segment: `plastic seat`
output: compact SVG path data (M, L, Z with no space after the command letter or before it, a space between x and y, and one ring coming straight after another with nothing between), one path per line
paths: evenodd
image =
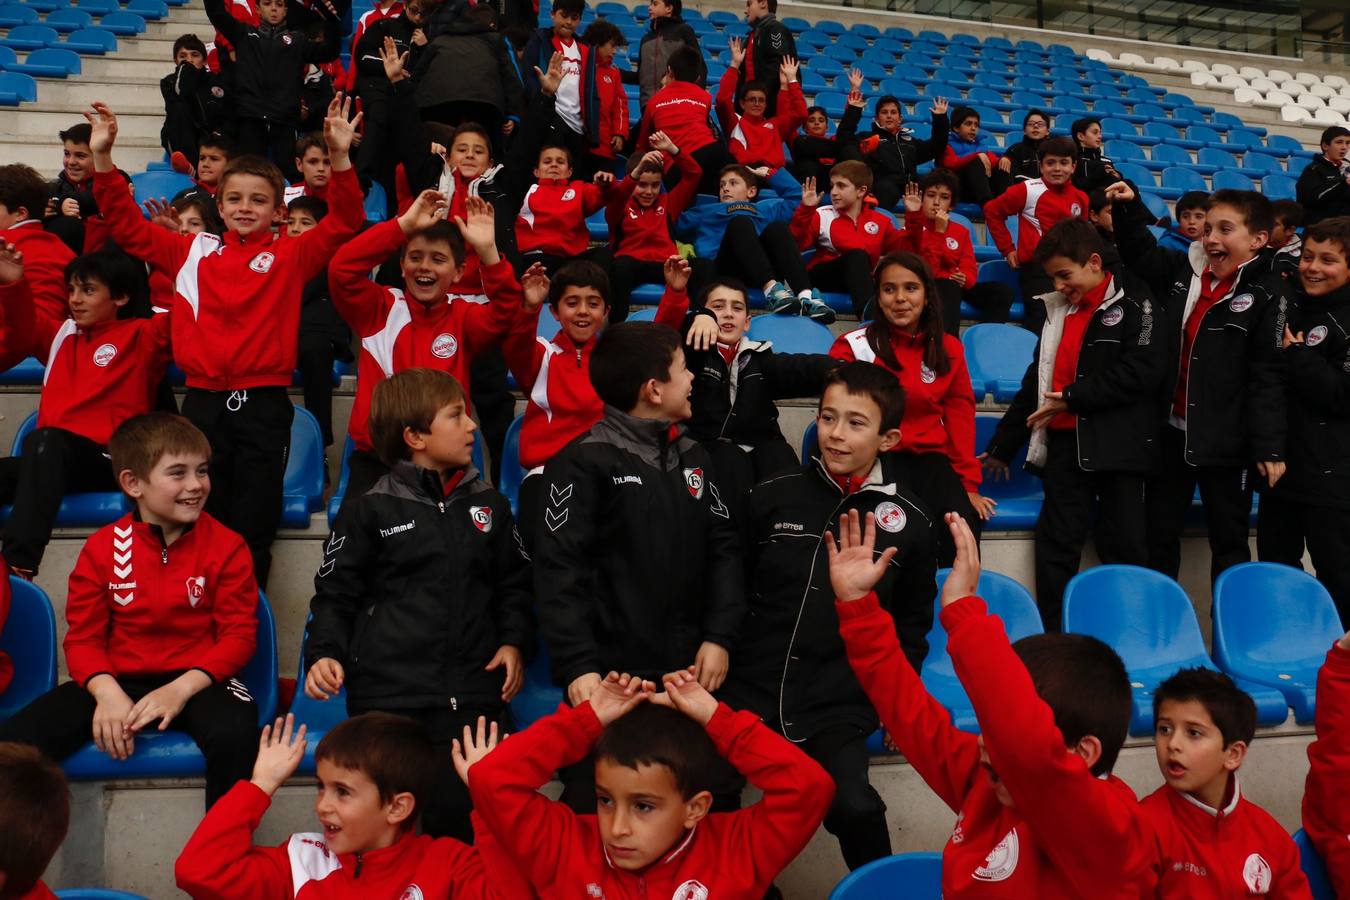
M132 36L146 32L146 20L139 14L129 11L119 11L114 12L103 15L99 22L99 27L111 32L116 35Z
M1336 894L1332 886L1324 863L1306 832L1301 827L1291 836L1299 851L1301 867L1308 881L1313 900L1336 900Z
M1198 151L1198 162L1209 169L1213 173L1226 168L1237 168L1238 162L1230 151L1212 147L1204 147Z
M1101 565L1079 573L1067 584L1063 599L1063 630L1095 636L1114 648L1127 666L1133 691L1133 710L1130 732L1136 735L1150 734L1153 729L1152 692L1159 683L1184 668L1201 667L1214 670L1218 668L1206 653L1194 607L1183 589L1172 579L1146 568L1123 565ZM1242 680L1235 679L1255 700L1260 725L1280 725L1288 716L1288 704L1279 692Z
M1215 173L1212 179L1213 190L1228 189L1234 189L1246 191L1252 191L1256 189L1253 181L1249 176L1238 171L1225 169Z
M71 0L73 6L75 6L93 15L101 16L116 12L120 8L117 0Z
M829 896L829 900L892 900L902 897L906 900L941 900L942 854L929 852L900 854L873 861L852 872L837 884Z
M6 720L32 701L55 688L57 683L57 630L54 612L50 600L39 586L10 575L11 606L7 618L0 622L0 651L8 655L14 666L14 675L10 684L0 696L0 721Z
M100 888L72 888L55 891L55 895L62 900L150 900L142 895L124 891Z
M1193 191L1208 192L1208 188L1200 174L1191 169L1177 166L1163 170L1161 182L1164 187L1171 188L1183 193Z
M367 222L384 222L388 217L386 193L382 185L377 182L372 182L364 200L364 210Z
M291 429L291 440L284 480L281 519L282 527L305 528L309 527L311 514L321 509L324 490L324 447L322 434L317 420L308 410L296 406Z
M1020 388L1024 374L1032 361L1038 338L1035 334L1017 326L999 323L982 323L968 327L960 337L977 396L990 392L1000 404L1010 402Z
M173 171L156 170L139 173L132 176L136 199L141 203L151 199L172 198L181 191L193 187L194 183L189 176Z
M1145 192L1140 193L1140 200L1148 210L1150 214L1154 216L1155 220L1171 219L1171 211L1164 200L1155 193Z
M1279 690L1292 708L1300 725L1313 722L1317 676L1328 649L1343 633L1337 610L1328 592L1314 577L1300 570L1274 563L1244 563L1225 570L1216 581L1212 613L1214 658L1220 668L1232 676Z
M834 336L828 328L808 318L771 315L759 315L751 319L748 335L752 340L772 342L775 351L783 353L804 353L827 354L834 342Z
M15 63L7 66L0 60L0 66L14 72L36 77L65 77L82 74L82 65L79 55L69 50L49 47L31 51L22 64Z
M985 526L985 531L1026 531L1032 529L1039 517L1044 498L1043 486L1040 478L1025 469L1027 446L1022 446L1009 463L1009 478L996 480L986 478L980 488L981 494L997 501L996 515ZM976 414L976 452L982 452L994 434L1001 417L997 414Z
M344 440L343 450L339 466L339 475L336 487L328 503L327 514L328 528L332 530L347 489L350 476L350 457L354 450L354 442L348 434Z
M7 35L0 39L0 44L15 50L33 50L59 43L59 35L55 29L47 25L25 24L10 29Z
M1285 169L1278 159L1261 153L1250 151L1244 154L1242 161L1242 167L1256 173L1281 175L1285 174Z
M1262 177L1262 192L1269 200L1296 200L1296 180L1290 176L1286 175L1269 174Z
M104 492L70 493L63 498L55 523L57 527L78 527L101 526L117 520L131 510L131 503L121 491ZM37 415L34 411L23 421L16 432L11 448L10 457L22 456L24 442L36 428ZM11 505L0 508L0 521L7 521L12 511Z
M43 21L48 26L62 33L75 31L79 29L91 27L93 23L92 15L82 9L64 8L49 13Z
M513 419L504 439L498 489L508 499L514 516L519 516L519 491L526 474L521 466L519 452L520 436L523 425L523 414Z
M205 761L193 740L184 732L172 730L160 732L152 725L136 736L134 753L127 760L118 761L97 750L91 741L62 762L67 776L73 780L110 780L122 778L182 777L203 775ZM278 705L278 670L275 620L266 596L259 590L257 613L257 645L253 656L237 677L246 685L258 706L258 723L260 727L273 721Z
M39 17L36 11L28 6L16 4L2 4L0 8L0 28L9 28L38 23Z
M1151 162L1156 166L1161 166L1163 170L1172 166L1195 166L1190 154L1185 148L1169 143L1159 143L1152 148Z
M304 640L302 640L297 676L297 688L288 711L295 716L295 724L297 728L302 724L306 726L306 747L304 756L297 770L298 774L311 775L315 770L315 751L320 740L336 725L348 718L347 701L344 687L334 696L325 701L315 700L307 696L304 691L306 672L304 664Z
M154 21L168 17L168 8L166 3L161 0L130 0L126 7L126 11L137 15L148 21Z
M67 37L65 41L57 45L81 53L100 55L113 52L117 50L118 45L116 36L112 32L99 28L84 28L71 33Z

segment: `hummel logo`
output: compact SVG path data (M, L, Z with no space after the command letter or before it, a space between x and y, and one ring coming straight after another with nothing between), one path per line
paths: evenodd
M572 494L574 485L570 484L560 490L557 485L550 484L550 497L552 505L560 505L568 500Z
M550 530L555 532L567 521L569 514L569 510L563 509L560 514L555 514L552 509L546 509L545 512L546 523Z

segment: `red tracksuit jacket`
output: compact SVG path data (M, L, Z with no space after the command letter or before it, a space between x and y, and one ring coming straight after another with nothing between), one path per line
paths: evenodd
M609 159L617 158L612 143L613 137L618 136L626 139L629 131L629 116L627 96L621 80L621 72L614 64L602 65L597 61L595 73L600 115L598 139L598 145L590 150L591 154Z
M1041 179L1015 182L1003 193L984 205L986 225L990 236L1001 253L1005 256L1014 248L1005 220L1009 215L1018 215L1018 238L1016 248L1019 261L1023 266L1031 262L1041 236L1059 221L1069 218L1087 218L1089 207L1087 195L1070 183L1057 188L1049 186Z
M540 179L525 195L516 224L517 245L521 254L537 251L560 256L576 256L586 251L590 241L586 221L587 217L604 207L608 194L597 184L559 179Z
M70 678L84 686L95 674L154 675L199 668L217 682L235 676L253 655L256 639L258 593L251 556L242 538L203 511L196 524L167 548L158 529L128 514L95 532L85 543L69 580L66 614L69 626L64 645Z
M231 391L264 386L290 386L295 368L300 309L304 285L324 270L335 252L365 224L361 193L354 169L334 170L329 187L330 214L315 228L296 238L276 238L267 229L244 238L232 231L219 238L209 234L176 235L145 220L117 172L95 173L95 198L120 248L175 280L172 320L174 355L190 387L214 391Z
M52 318L67 318L69 313L67 303L69 292L64 273L66 265L76 256L59 237L44 230L40 220L28 219L0 232L0 240L13 244L23 253L24 278L31 293L31 299L40 313ZM0 286L0 299L17 289L15 285Z
M850 251L861 250L867 253L874 268L882 254L900 247L903 234L886 215L873 208L864 206L856 219L851 219L831 204L817 207L799 205L793 215L789 227L800 249L805 250L815 248L816 252L808 264L808 269L835 259Z
M1068 752L1048 706L1038 696L1026 669L1013 651L1000 621L989 614L979 597L967 597L940 612L955 669L976 710L990 762L1016 803L1015 809L1002 806L980 761L979 737L954 729L947 710L931 697L901 651L890 616L871 594L856 601L835 603L850 664L897 746L926 782L957 815L956 825L943 851L942 895L946 898L1025 898L1029 900L1154 897L1155 839L1129 786L1116 777L1095 778L1080 757Z
M675 223L696 197L701 170L687 154L681 152L675 156L675 165L680 169L681 179L671 191L661 194L651 207L643 207L632 197L636 182L630 175L615 185L606 207L606 218L610 232L610 242L616 256L623 256L646 262L661 263L678 252L672 233Z
M1350 651L1340 647L1339 642L1331 648L1319 673L1316 692L1316 740L1308 747L1309 771L1306 779L1302 810L1303 827L1326 864L1332 885L1339 897L1350 897Z
M1311 900L1310 888L1301 868L1299 852L1288 833L1271 815L1242 796L1237 777L1232 778L1233 799L1223 810L1215 810L1165 784L1140 803L1141 814L1156 832L1159 850L1157 862L1158 892L1161 897L1184 897L1190 900L1216 900L1255 895L1294 900Z
M396 219L375 226L348 243L333 259L328 271L333 306L361 340L357 387L348 430L358 450L371 450L368 423L371 398L377 383L401 370L418 367L439 369L455 376L471 399L470 365L475 356L498 345L507 333L521 300L520 288L508 262L503 258L495 265L478 269L491 302L480 303L457 294L447 294L444 302L429 307L405 297L402 290L377 285L369 279L369 272L398 249L406 239Z
M923 363L922 335L912 336L891 328L893 349L900 364L900 371L894 372L905 391L906 401L900 441L894 450L918 453L943 453L969 493L977 491L982 479L981 467L975 456L975 402L961 342L951 335L943 335L944 346L951 364L946 375L939 375ZM829 355L845 361L863 361L885 366L867 342L865 326L842 335L834 342Z
M614 900L710 898L758 900L779 873L800 852L820 825L833 797L834 783L820 766L780 736L771 732L754 714L720 705L706 727L720 754L764 794L760 801L735 813L711 813L659 862L638 873L618 869L607 859L595 815L580 815L537 792L559 767L583 760L603 730L588 702L571 709L564 707L504 742L470 770L470 789L476 810L507 854L518 861L541 897Z
M735 111L735 97L739 83L739 71L730 67L722 77L716 97L716 109L720 122L728 140L728 148L734 158L743 165L767 165L772 171L785 166L784 142L792 140L796 132L806 121L807 108L800 84L794 81L779 93L778 105L779 113L772 117L742 115Z
M708 92L694 83L675 81L658 91L652 96L643 112L635 147L644 148L648 146L647 137L655 131L663 131L682 153L690 154L718 140L709 123L709 115L712 109L712 99Z
M966 279L962 289L968 289L977 283L978 269L969 232L962 224L949 220L945 233L939 233L932 227L933 223L920 212L906 212L900 246L921 256L932 270L935 279L952 279L956 272L964 272Z
M520 463L526 471L541 467L554 455L575 438L588 430L603 417L603 405L589 379L589 361L596 339L577 347L561 328L552 341L536 336L538 317L543 313L541 307L529 312L522 307L503 346L506 361L527 399L520 441ZM655 321L679 331L688 308L688 294L667 289L663 294Z

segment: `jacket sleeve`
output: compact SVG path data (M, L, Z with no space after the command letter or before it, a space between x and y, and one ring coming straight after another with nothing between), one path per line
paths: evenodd
M1303 344L1293 344L1283 353L1290 388L1305 402L1333 416L1344 417L1350 416L1350 374L1345 373L1340 366L1333 365L1331 360Z
M90 548L95 539L102 539L97 531L82 549L69 578L66 608L68 629L63 644L68 670L72 679L83 687L97 674L109 674L115 677L119 674L108 652L108 635L111 625L111 619L107 594L110 572L101 570L95 559L100 556L105 559L111 557L108 552L97 554Z
M835 157L837 161L858 158L858 131L863 107L846 104L844 112L840 119L833 139L835 143Z
M1137 200L1113 206L1114 241L1124 266L1146 281L1153 290L1155 299L1165 307L1169 297L1171 282L1178 271L1190 272L1191 268L1187 252L1169 250L1160 246L1147 227L1151 217L1142 203Z
M739 83L739 71L733 67L729 67L720 80L715 99L715 108L719 123L724 133L729 135L737 122L737 115L734 108L735 96Z
M495 42L497 53L498 73L502 85L505 104L504 112L508 118L519 120L527 105L525 90L520 69L515 63L513 53L504 37Z
M248 662L256 649L258 589L254 574L251 553L241 537L231 534L234 545L218 572L212 599L215 636L215 642L194 667L208 674L217 683L239 674Z
M489 298L488 304L469 304L464 318L466 349L475 356L494 348L501 344L507 335L522 304L522 291L509 262L502 257L495 265L480 267L484 290Z
M1036 347L1017 393L1002 417L985 449L989 455L1005 463L1011 462L1019 449L1028 443L1032 430L1026 425L1026 419L1040 406L1039 371L1040 343L1039 338Z
M369 279L371 271L402 245L405 237L397 220L390 220L373 227L351 240L337 252L328 268L330 298L337 312L360 339L379 330L387 314L390 303L387 289Z
M414 89L407 79L390 86L389 101L391 131L404 137L393 142L398 148L399 156L410 190L414 196L426 189L436 187L446 164L441 156L430 152L429 144L420 138L423 134L420 116L415 103Z
M535 626L533 614L533 580L529 557L526 553L517 526L504 497L500 497L500 508L498 512L502 519L494 541L494 554L497 637L499 644L517 647L526 658L533 657L535 646Z
M654 321L677 331L681 331L685 323L685 318L690 306L689 296L684 290L677 291L667 287L663 292L658 305Z
M511 325L502 343L503 356L521 391L528 397L532 390L542 366L544 348L537 337L538 321L543 312L545 304L528 311L523 304L515 312Z
M26 273L25 277L0 291L0 315L4 324L0 331L0 371L6 371L30 355L35 356L45 363L50 347L54 320L42 316L40 326Z
M746 595L739 532L713 478L707 478L709 496L705 499L708 524L705 548L693 551L702 553L705 560L704 578L706 587L703 626L703 640L714 643L729 651L734 649L748 605Z
M336 253L357 235L366 221L361 190L354 165L342 170L333 169L327 199L330 212L318 225L296 238L291 238L303 280L307 281L324 272Z
M1288 301L1283 277L1273 272L1265 279L1270 291L1259 320L1248 337L1252 362L1251 382L1248 392L1248 417L1253 461L1280 461L1286 459L1285 448L1287 429L1287 401L1283 360L1281 346L1287 320Z
M291 896L293 889L292 873L287 846L261 847L252 845L252 836L270 806L271 798L260 788L248 781L240 781L207 811L177 859L173 870L178 888L197 900L251 900Z
M920 163L930 160L936 162L944 157L948 146L950 130L948 115L944 113L933 113L931 121L931 133L927 147L919 152L916 163Z
M934 615L932 599L936 593L937 553L936 528L946 526L939 518L927 529L924 544L917 554L907 559L899 558L890 564L900 563L900 575L895 579L888 606L896 636L907 660L915 673L920 672L928 651L927 635L932 628Z
M174 276L185 261L195 236L175 234L146 220L127 189L127 184L118 171L94 173L94 193L97 205L108 225L112 237L121 249L160 272Z
M799 353L779 353L769 350L758 355L765 376L768 380L770 395L776 400L804 397L817 397L822 393L825 376L841 363L830 355Z
M672 230L676 221L684 211L692 205L696 198L702 170L697 161L687 153L680 152L675 155L674 166L679 170L680 176L678 183L666 195L667 218Z
M231 44L237 47L245 37L246 30L244 25L232 16L226 8L224 0L204 0L204 7L211 25Z
M1331 165L1315 158L1305 168L1298 178L1296 189L1296 196L1299 203L1308 208L1324 207L1329 204L1350 202L1350 184Z
M1027 196L1026 182L1019 182L1009 187L1004 193L984 204L984 212L986 228L992 241L1004 257L1015 249L1005 221L1007 217L1019 213L1025 204Z
M538 76L535 71L536 66L543 70L547 65L540 65L546 61L542 56L540 29L534 29L526 43L522 56L521 75L525 94L533 101L541 92Z
M851 345L846 339L843 334L836 338L829 351L828 355L843 362L852 362L856 361L856 356Z
M803 251L813 248L816 242L817 224L817 212L815 208L800 204L796 207L789 224L789 229L796 242L799 249Z
M966 492L977 492L982 479L981 465L975 456L975 401L968 370L963 353L951 354L952 376L947 390L942 399L943 417L947 433L947 455Z
M785 91L780 91L778 101L780 111L772 120L783 139L789 139L805 122L807 115L807 107L801 85L797 80L789 83Z
M1132 327L1122 340L1122 354L1115 364L1097 373L1076 380L1064 387L1064 398L1069 410L1074 413L1098 411L1127 405L1158 392L1166 376L1168 363L1165 343L1155 339L1154 305L1150 295L1146 294L1139 299L1140 315L1126 318Z
M1307 749L1309 768L1302 803L1302 825L1325 863L1336 896L1350 896L1350 821L1350 805L1344 802L1350 794L1350 652L1337 643L1332 646L1318 675L1316 691L1316 739Z
M909 251L922 255L923 239L926 228L926 221L921 212L910 212L908 210L904 213L903 226L896 241L896 249Z
M305 633L304 666L306 673L318 659L331 658L346 666L357 615L368 593L369 579L373 576L375 549L366 526L365 502L359 501L344 506L324 547L324 556L314 578L315 592L310 605L310 614Z

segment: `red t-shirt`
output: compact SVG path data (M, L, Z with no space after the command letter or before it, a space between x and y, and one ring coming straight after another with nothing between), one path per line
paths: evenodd
M1179 371L1172 411L1173 415L1184 420L1186 416L1187 385L1189 361L1200 325L1207 310L1230 292L1238 273L1223 281L1217 281L1211 271L1207 270L1201 276L1201 292L1196 304L1185 323Z
M1060 342L1056 350L1051 389L1055 392L1061 392L1076 380L1077 366L1085 333L1097 309L1105 298L1112 284L1112 277L1108 274L1098 286L1087 293L1080 302L1071 308L1066 316ZM1066 411L1057 415L1050 423L1050 429L1072 429L1076 427L1076 415Z

